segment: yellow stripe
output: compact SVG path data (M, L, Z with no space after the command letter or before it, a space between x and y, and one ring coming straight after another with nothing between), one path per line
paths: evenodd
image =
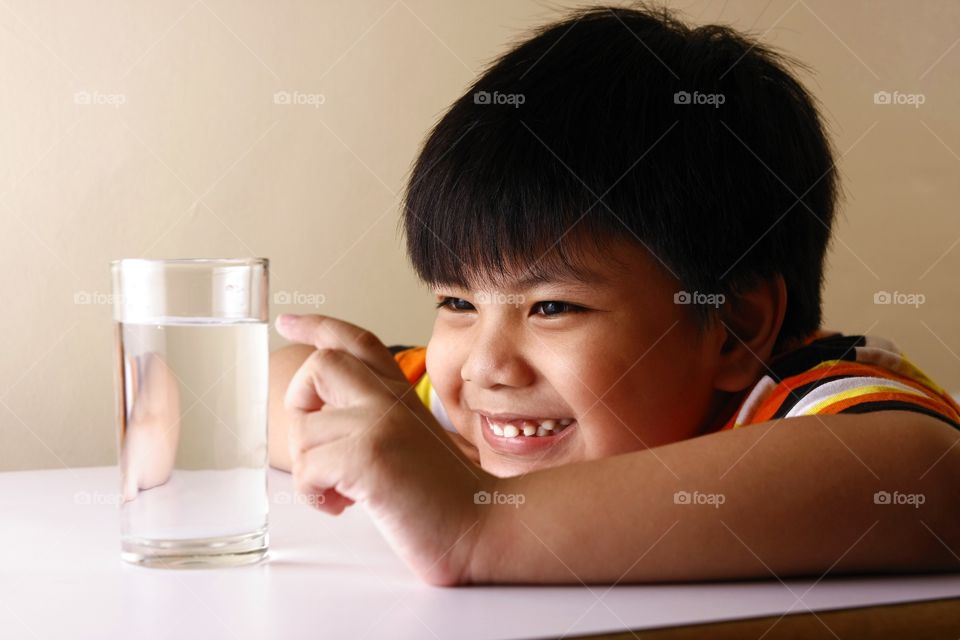
M907 391L901 388L883 385L868 385L852 389L834 394L814 405L804 412L804 415L812 415L817 413L828 406L841 401L867 394L885 392L900 393L906 395L914 395L922 397L927 397L916 391Z
M938 395L949 395L902 353L899 354L900 364L893 372L919 383L929 388ZM837 365L844 364L857 364L872 369L891 370L886 367L875 363L845 360L825 360L807 370L802 373L824 368L831 368Z
M901 366L903 375L911 378L929 388L939 395L947 395L945 391L931 379L913 363L905 355L901 354Z
M431 384L426 371L421 377L414 387L415 392L422 402L428 409L433 409L430 405L430 396Z

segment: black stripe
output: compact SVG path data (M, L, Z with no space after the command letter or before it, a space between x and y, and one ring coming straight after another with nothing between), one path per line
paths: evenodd
M821 379L812 381L794 389L785 397L784 401L770 419L776 419L784 417L804 397L816 388L826 383L836 380L853 377L848 374L843 375L827 376Z
M887 410L902 410L911 411L924 414L939 419L960 430L960 424L941 413L923 406L904 401L884 400L867 402L851 406L838 413L850 413L855 414Z
M820 339L796 350L784 354L773 361L770 366L769 375L778 383L789 377L802 373L827 360L835 360L856 361L855 347L865 346L865 336L848 336L840 335Z
M392 345L387 347L391 354L395 355L400 352L414 348L413 346L397 345Z

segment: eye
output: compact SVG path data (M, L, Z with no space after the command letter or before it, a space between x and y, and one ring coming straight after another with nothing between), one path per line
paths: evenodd
M445 308L451 311L458 312L474 311L473 305L469 302L463 299L449 296L445 296L440 301L436 303L436 309Z
M554 317L566 313L577 313L585 310L584 307L561 301L543 301L535 304L532 308L533 313L538 313L542 312L542 315L546 317Z

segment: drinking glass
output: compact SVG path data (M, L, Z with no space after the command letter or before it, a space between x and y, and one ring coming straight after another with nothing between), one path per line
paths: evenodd
M121 557L130 563L156 567L202 567L246 564L263 558L268 547L267 448L268 387L268 260L264 258L235 259L125 259L112 262L117 443L121 482Z

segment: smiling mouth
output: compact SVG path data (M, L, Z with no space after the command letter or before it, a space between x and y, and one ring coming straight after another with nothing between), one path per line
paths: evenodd
M577 422L571 418L507 418L494 417L481 413L484 428L494 436L505 439L548 438L559 434Z

